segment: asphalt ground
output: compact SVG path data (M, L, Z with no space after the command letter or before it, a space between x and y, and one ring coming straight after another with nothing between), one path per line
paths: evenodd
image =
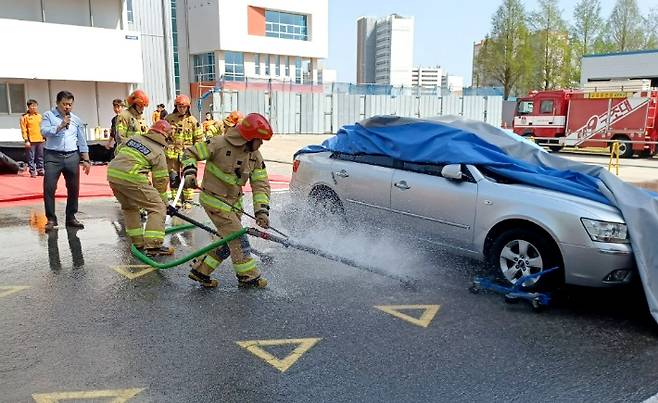
M83 230L44 234L29 225L31 209L40 210L41 206L26 206L0 210L0 244L4 245L0 281L0 402L106 401L155 402L293 402L326 401L337 402L516 401L641 402L658 392L658 328L649 315L640 288L597 290L569 288L557 292L555 305L542 313L534 313L526 303L506 304L501 296L489 293L473 294L467 290L474 276L486 274L478 262L456 257L424 242L415 243L360 225L349 230L312 228L303 221L294 228L303 229L298 240L355 260L377 272L356 268L255 239L252 245L275 259L262 267L271 285L264 290L238 288L230 266L225 262L216 274L222 284L215 290L202 289L187 278L187 266L126 277L114 269L139 263L131 256L121 228L119 206L112 200L82 201L79 217L87 227ZM169 239L180 255L207 244L211 238L197 229ZM289 206L288 193L273 194L273 225L288 232L289 221L280 219ZM400 311L408 315L404 320L389 313L399 305L421 305L422 309ZM191 214L204 221L203 211L196 207Z

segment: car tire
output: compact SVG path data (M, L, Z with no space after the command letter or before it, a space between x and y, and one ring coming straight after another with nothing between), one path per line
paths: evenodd
M562 150L563 148L563 146L556 146L552 145L548 148L552 151L550 152L556 153Z
M632 144L628 143L620 143L620 158L632 158L634 151L632 147ZM624 135L619 135L614 137L613 136L613 140L628 141L630 141L630 138ZM612 144L611 142L610 147L611 153L612 151Z
M323 187L314 189L309 196L309 207L312 214L316 217L318 221L335 222L341 224L345 224L345 213L342 204L334 191L328 188Z
M558 248L550 237L536 230L523 228L513 228L500 233L493 241L487 255L487 262L489 266L498 277L509 284L514 284L521 276L535 273L557 267L558 270L537 278L524 282L524 287L533 289L546 288L552 288L563 282L562 258Z

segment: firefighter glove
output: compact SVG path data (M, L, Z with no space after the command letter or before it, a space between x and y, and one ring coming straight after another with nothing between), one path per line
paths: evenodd
M267 213L261 212L256 214L256 224L260 227L264 229L268 229L269 227L269 217Z

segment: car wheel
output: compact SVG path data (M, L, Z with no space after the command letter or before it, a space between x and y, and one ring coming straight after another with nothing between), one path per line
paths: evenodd
M563 146L555 146L551 145L553 146L549 146L550 151L556 153L562 150Z
M632 144L628 143L621 142L619 146L619 154L621 158L630 158L633 156L634 152L632 148ZM626 136L622 135L621 136L617 136L613 137L613 140L628 141L631 139ZM610 147L612 153L612 143Z
M330 189L322 187L313 190L309 196L309 206L313 215L322 221L335 221L344 222L345 214L340 200L336 194Z
M500 234L493 242L488 255L488 263L501 278L511 284L515 284L523 277L556 267L561 267L561 257L559 251L550 238L542 233L528 229L510 229ZM559 276L553 272L545 276L528 279L523 283L523 287L537 287L554 283Z

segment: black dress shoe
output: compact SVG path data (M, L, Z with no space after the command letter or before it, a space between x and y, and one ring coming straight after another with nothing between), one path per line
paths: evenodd
M83 229L84 227L84 225L75 218L70 218L72 219L67 219L66 224L67 228L68 227Z
M56 230L58 226L57 222L48 220L47 224L45 225L44 230L47 232L51 231Z

